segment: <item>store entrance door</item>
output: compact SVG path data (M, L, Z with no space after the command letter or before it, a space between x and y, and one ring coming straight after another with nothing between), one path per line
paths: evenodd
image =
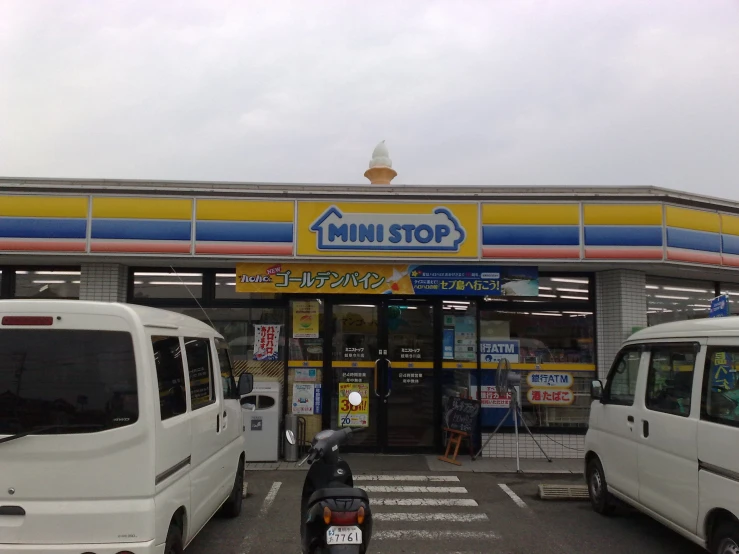
M394 453L435 451L440 435L435 424L440 407L435 385L440 368L435 329L434 304L424 300L384 300L372 303L362 299L360 303L336 303L331 307L333 325L331 370L333 398L330 423L332 427L349 425L367 427L366 431L356 435L348 446L350 451ZM358 407L352 408L346 397L353 390L359 391L366 400Z

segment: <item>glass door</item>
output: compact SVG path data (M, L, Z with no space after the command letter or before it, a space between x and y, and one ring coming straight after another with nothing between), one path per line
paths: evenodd
M332 305L332 355L330 373L332 378L331 415L330 427L335 429L342 426L367 427L366 431L353 435L344 450L376 452L380 445L379 409L380 397L375 393L380 384L375 380L379 377L377 368L379 356L379 318L380 306L375 304L346 303ZM348 394L354 390L360 392L363 398L362 404L356 407L349 405Z
M383 404L384 428L384 450L389 452L422 451L433 451L437 437L435 379L435 359L434 308L432 303L427 301L410 300L401 302L389 301L385 308L385 330L387 339L386 362L387 366L385 386L386 396Z
M436 349L434 308L431 302L420 300L391 300L374 303L338 303L332 305L332 357L330 370L332 377L331 427L352 426L367 427L367 431L354 435L347 449L357 451L384 452L408 452L433 451L441 436L437 428L438 400L435 387L439 354ZM359 407L352 407L346 398L353 389L360 392L365 400Z

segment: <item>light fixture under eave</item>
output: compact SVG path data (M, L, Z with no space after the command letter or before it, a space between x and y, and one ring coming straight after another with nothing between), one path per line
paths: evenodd
M663 286L662 289L667 291L686 292L700 293L707 294L709 291L701 289L688 288L676 287L667 286Z
M148 283L149 285L164 286L174 285L195 286L200 286L203 284L200 282L193 282L171 281L152 281Z
M202 277L202 273L183 273L177 272L175 273L171 272L167 273L161 272L135 272L134 275L136 277L171 277L175 276L182 277Z
M581 279L567 278L550 278L551 281L554 282L575 283L580 284L588 284L589 280L585 279L585 280Z
M556 313L538 312L540 313L531 312L531 315L536 316L549 316L560 317L564 314L560 313Z
M560 298L564 299L568 299L586 301L590 299L587 297L569 296L565 295L561 295Z

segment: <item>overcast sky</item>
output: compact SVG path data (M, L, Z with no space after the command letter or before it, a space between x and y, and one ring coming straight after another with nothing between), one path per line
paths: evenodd
M419 1L204 1L0 0L0 176L174 179L279 182L367 183L363 175L375 145L385 138L400 184L539 185L654 185L739 199L739 0Z

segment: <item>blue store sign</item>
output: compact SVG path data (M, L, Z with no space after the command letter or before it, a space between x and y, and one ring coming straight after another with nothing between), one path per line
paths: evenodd
M725 317L730 315L730 304L728 295L722 295L713 299L710 306L709 315L710 318L719 317Z

